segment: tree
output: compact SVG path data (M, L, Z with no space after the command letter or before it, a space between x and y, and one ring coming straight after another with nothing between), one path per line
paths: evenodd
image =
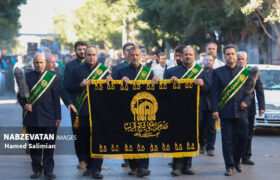
M264 34L273 41L277 43L277 49L280 49L280 32L279 28L280 18L280 0L265 0L267 1L259 0L249 0L241 9L242 13L246 15L249 18L253 19L257 19L258 24L262 29ZM267 59L271 58L266 58L267 60L266 63L272 63ZM265 49L263 46L263 51L265 51ZM272 33L275 32L275 34ZM280 51L277 52L280 53Z
M145 22L150 26L150 35L156 35L156 39L149 38L155 42L147 42L145 43L160 45L156 42L160 39L166 42L172 47L174 47L179 44L193 44L197 46L203 46L206 42L213 41L222 44L232 42L238 42L240 39L240 33L245 24L244 16L241 12L231 11L230 10L232 6L236 6L236 3L232 0L230 4L229 0L158 0L148 1L150 0L139 0L138 3L139 7L143 10L141 16L140 14L139 19ZM147 35L147 28L142 31L143 36Z
M72 44L76 41L81 39L89 42L92 44L96 44L103 48L113 48L117 49L121 48L122 44L122 27L124 23L128 24L127 29L133 28L132 24L140 11L133 0L88 0L82 7L77 9L69 16L59 14L55 17L54 22L55 28L55 32L60 35L59 39L65 44Z
M9 49L15 45L16 41L15 42L15 38L18 34L18 31L20 27L19 19L20 15L20 11L18 7L22 4L26 4L26 0L1 0L0 3L0 48L7 49Z

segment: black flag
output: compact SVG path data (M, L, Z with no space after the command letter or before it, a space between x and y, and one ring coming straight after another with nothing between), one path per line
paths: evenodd
M199 97L199 86L195 85L193 80L181 80L177 83L170 80L163 80L154 86L150 81L132 81L127 85L122 81L117 80L107 85L104 80L92 81L88 88L88 98L90 115L91 133L91 157L100 158L113 158L121 158L132 159L152 157L188 157L198 155L198 119Z

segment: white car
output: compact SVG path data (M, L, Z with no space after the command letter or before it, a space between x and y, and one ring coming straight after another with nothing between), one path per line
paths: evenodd
M258 108L257 99L256 101L257 115L256 113L255 120L255 127L279 127L280 129L280 66L276 65L253 64L252 64L249 66L256 66L259 68L260 72L259 72L262 83L264 88L265 102L265 113L261 116L259 116L258 112Z

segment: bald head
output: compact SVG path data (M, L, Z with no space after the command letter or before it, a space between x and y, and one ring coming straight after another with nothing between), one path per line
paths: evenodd
M193 64L195 59L195 51L193 47L191 46L186 46L183 51L183 65L188 67L189 66Z
M38 72L40 74L41 74L45 71L46 67L46 60L45 56L41 54L38 54L34 56L33 60L34 70Z

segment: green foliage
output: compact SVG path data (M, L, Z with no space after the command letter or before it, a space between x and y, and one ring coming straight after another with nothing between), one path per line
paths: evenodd
M157 44L157 39L162 39L167 42L172 48L179 44L192 44L202 46L207 42L215 40L214 30L219 33L219 43L237 42L240 38L240 32L246 27L244 15L240 12L240 7L244 4L244 0L152 0L154 1L146 0L139 0L138 3L139 7L143 10L139 18L150 26L150 34L156 35L155 42L145 42L145 44L150 45ZM147 35L147 29L143 29L140 37ZM154 39L150 39L150 41Z
M127 23L132 23L140 12L139 8L135 4L134 0L88 0L82 7L75 10L71 16L62 15L58 14L54 19L55 28L55 32L60 35L59 39L65 44L72 44L78 40L84 40L96 44L96 43L102 48L113 48L117 49L121 48L122 44L122 30L123 20Z
M1 0L0 3L0 48L4 48L9 49L16 43L15 38L18 34L18 31L20 27L19 20L20 15L20 11L18 8L21 4L25 4L27 0Z

